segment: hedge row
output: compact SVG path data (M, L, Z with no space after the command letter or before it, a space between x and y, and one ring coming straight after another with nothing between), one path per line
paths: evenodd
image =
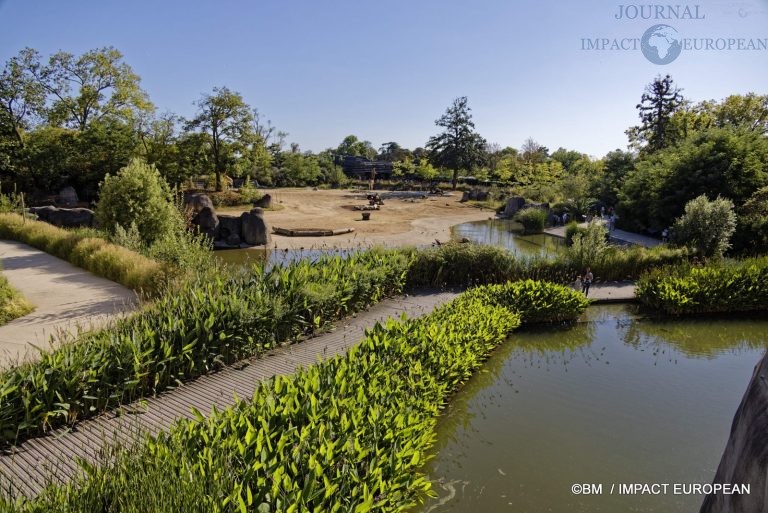
M703 267L685 266L669 267L652 271L643 276L637 283L636 296L645 308L669 315L768 311L768 257L763 257L736 262L716 263Z
M585 309L578 293L564 287L547 284L528 283L466 293L421 320L389 321L368 331L364 340L345 355L314 365L291 376L280 376L262 384L252 399L198 421L181 421L169 432L115 458L105 468L90 467L80 479L68 487L51 486L34 501L6 506L13 511L183 511L336 512L401 511L418 503L432 487L422 472L426 452L435 440L435 422L448 397L469 377L520 322L519 305L531 319L543 320L547 312L570 312L570 319ZM566 305L546 305L541 296L565 300ZM519 302L500 306L511 299Z
M191 281L161 296L141 311L110 328L85 334L77 342L40 355L40 360L0 372L0 444L14 443L25 437L92 416L110 407L175 387L181 382L311 332L324 324L359 310L387 295L399 294L402 290L409 259L402 253L391 251L369 251L344 258L331 256L314 263L304 261L266 272L257 270L246 276L208 276Z

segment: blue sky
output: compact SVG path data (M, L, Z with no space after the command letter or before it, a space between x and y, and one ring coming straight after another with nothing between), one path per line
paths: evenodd
M28 45L47 55L60 49L76 53L111 44L122 51L158 109L189 116L195 111L191 102L217 85L233 88L304 149L319 150L336 145L351 132L377 146L392 139L407 147L422 146L437 130L433 123L456 96L468 96L478 131L490 142L518 147L530 136L553 150L560 146L598 156L627 145L624 130L638 121L635 108L645 85L658 74L670 73L686 97L696 101L752 91L768 95L768 51L685 51L666 67L650 63L639 51L582 51L582 38L638 38L652 25L666 22L687 38L768 38L768 0L738 2L712 1L672 4L698 7L705 20L615 19L620 6L639 3L591 0L569 3L528 0L297 1L287 0L216 1L0 0L0 58L4 61Z

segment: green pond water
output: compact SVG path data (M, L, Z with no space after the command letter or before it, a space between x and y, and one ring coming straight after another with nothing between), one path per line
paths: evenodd
M418 511L426 512L668 512L697 511L703 499L702 495L610 495L611 484L630 483L711 483L729 434L730 424L756 364L765 351L768 338L768 321L723 318L660 322L636 318L629 306L590 307L585 321L570 329L539 329L517 332L453 398L438 425L438 439L426 470L439 497L430 500ZM573 483L602 484L602 495L574 495L571 490Z
M475 243L500 246L510 250L521 256L552 255L559 253L564 249L565 245L563 239L544 234L522 235L522 224L509 220L495 219L464 223L451 227L453 239L459 240L466 238Z

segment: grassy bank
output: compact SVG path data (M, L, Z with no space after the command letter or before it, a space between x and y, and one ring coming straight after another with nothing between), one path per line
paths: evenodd
M571 320L582 312L587 302L571 289L554 285L529 282L467 293L419 320L388 321L369 330L364 340L343 356L336 357L287 376L278 377L262 384L252 399L198 421L181 421L169 433L146 441L130 451L120 453L103 467L91 467L70 486L51 486L34 501L5 504L5 510L19 512L66 511L227 511L326 511L331 512L400 511L419 502L432 486L421 472L426 452L435 441L434 429L439 414L449 396L469 378L495 348L526 318L542 320L555 311L557 320ZM539 296L549 297L554 303L540 302Z
M14 319L21 317L30 313L34 310L34 306L21 295L16 289L11 286L6 277L0 274L0 326L6 324Z
M768 256L740 261L715 262L704 266L681 265L653 270L644 275L638 282L636 289L636 296L645 308L668 315L683 315L717 313L756 312L768 312Z
M0 238L11 239L25 243L64 260L95 274L114 281L139 292L150 294L157 293L165 280L167 270L159 263L124 247L109 243L98 235L95 231L85 229L73 230L66 230L41 221L23 219L19 214L0 214Z

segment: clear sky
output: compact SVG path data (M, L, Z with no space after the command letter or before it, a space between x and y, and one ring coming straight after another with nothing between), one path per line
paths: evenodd
M674 27L681 38L768 39L768 0L736 2L712 1L676 4L705 19L617 19L619 5L639 7L628 0L563 2L524 0L378 0L305 0L196 1L190 0L0 0L0 59L6 60L28 45L46 56L60 49L77 54L109 44L122 51L158 109L190 117L194 100L217 85L234 89L303 148L318 151L337 144L349 133L371 141L376 147L389 140L414 149L438 131L433 123L456 96L468 96L478 131L490 142L519 147L529 136L553 150L560 146L598 156L627 145L624 130L637 122L636 106L645 85L658 74L670 74L691 100L720 99L732 93L768 93L768 50L684 50L676 60L666 65L653 64L638 50L584 50L583 38L639 39L650 26L661 23Z

